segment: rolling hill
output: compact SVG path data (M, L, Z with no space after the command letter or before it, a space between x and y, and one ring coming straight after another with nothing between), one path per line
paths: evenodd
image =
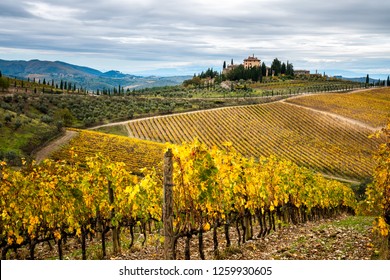
M24 79L31 78L29 79L53 80L59 83L60 79L66 81L80 85L84 88L95 90L109 89L109 88L121 86L125 88L140 88L166 86L182 84L181 83L190 77L187 76L162 77L152 76L147 77L125 74L115 70L111 70L106 72L102 72L92 68L70 64L60 61L44 61L38 60L22 61L23 60L14 61L0 60L0 71L5 75Z
M386 121L386 114L389 110L388 103L389 97L387 89L375 89L351 94L337 94L345 102L339 104L344 110L331 113L332 106L329 102L329 107L316 109L317 102L307 103L305 107L283 101L257 105L232 107L133 120L117 125L117 129L123 129L123 134L136 138L155 142L180 144L184 142L191 142L196 138L210 147L216 146L221 149L225 149L226 142L230 142L235 149L244 156L257 158L271 155L290 160L299 165L304 166L327 175L342 178L363 181L370 177L374 167L373 154L381 140L368 137L377 129L370 126L370 119L357 118L355 112L358 107L358 116L364 116L371 117L371 111L376 113L376 119L381 120L378 124L374 121L373 125L383 125ZM87 149L89 155L94 150L104 152L106 147L112 145L116 140L106 140L112 144L101 147L93 147L92 143L96 142L89 133L82 136L92 139L84 141L77 139L71 145L79 153L84 154ZM310 95L290 100L299 103L315 98L325 98L334 95L330 94ZM62 151L55 158L67 157L69 147ZM364 109L356 106L367 103L368 100L372 104ZM110 137L100 134L98 143L103 142L103 137ZM122 151L122 147L114 147L114 152ZM147 164L143 167L150 168L154 165ZM118 154L125 155L126 151ZM136 159L142 162L150 162L142 160ZM129 166L134 167L133 162Z

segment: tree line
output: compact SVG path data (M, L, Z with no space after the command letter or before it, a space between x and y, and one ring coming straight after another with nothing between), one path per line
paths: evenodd
M228 71L224 71L220 73L212 68L208 68L206 71L202 71L200 74L196 74L190 79L183 82L183 85L187 87L187 86L191 85L195 86L199 86L203 84L205 79L212 80L219 82L226 80L234 81L245 80L250 80L254 82L263 82L263 77L270 76L276 76L285 75L292 78L294 75L294 71L293 64L288 62L286 63L281 61L276 57L268 68L264 62L260 65L262 66L257 66L246 68L242 64L238 65L234 65L232 58L231 63L233 67ZM224 70L228 68L226 61L224 61L222 69Z
M390 76L387 77L387 80L383 80L379 79L375 81L375 80L370 83L370 79L369 74L367 74L365 83L368 84L373 84L375 86L388 86L389 88L390 84Z
M241 64L235 67L232 67L232 69L226 73L226 79L235 81L240 79L247 80L251 80L255 82L262 82L262 78L268 76L275 76L286 75L292 77L294 76L293 64L288 62L281 62L277 57L272 61L271 67L267 67L264 62L259 66L252 67L246 68ZM223 69L226 69L226 60L223 65ZM233 66L233 59L232 64Z

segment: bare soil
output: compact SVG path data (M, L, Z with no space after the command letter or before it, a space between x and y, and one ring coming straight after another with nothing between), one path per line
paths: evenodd
M345 215L335 218L308 222L303 224L291 225L285 225L266 236L248 241L238 247L237 240L237 233L233 226L230 230L231 246L226 249L226 245L223 227L218 229L218 254L214 254L212 230L204 234L204 251L206 260L218 259L235 260L368 260L377 258L377 251L372 231L372 218ZM161 235L152 233L147 235L147 240L143 246L144 236L137 231L135 235L135 242L132 248L128 250L129 234L126 230L122 230L121 235L122 252L116 255L112 254L111 235L107 234L107 259L116 260L160 260L164 259L163 245ZM63 245L64 259L70 259L74 260L81 259L81 244L79 238L71 238ZM52 240L50 247L47 242L39 244L35 250L35 259L58 259L57 247ZM92 240L87 240L87 259L101 259L101 241L96 237ZM190 240L191 260L200 260L197 235ZM16 252L10 251L8 259L28 259L28 248L21 248ZM184 259L185 237L178 240L176 259ZM255 237L258 231L255 225L254 231Z
M371 259L374 253L374 246L372 243L371 225L360 225L356 227L343 224L343 221L349 217L343 216L336 219L323 220L314 222L308 222L304 224L284 226L267 236L260 238L255 238L238 246L237 243L237 232L231 227L231 234L232 244L230 248L226 248L225 238L223 234L223 228L219 228L219 251L217 255L214 254L213 247L212 232L209 232L204 235L204 248L206 259L249 260L343 260L367 260ZM153 246L138 246L130 252L125 252L121 255L117 256L112 256L111 259L163 259L163 252L161 244L157 243ZM200 259L198 248L198 238L194 236L191 240L191 259ZM184 247L185 239L183 238L178 242L177 259L184 259Z
M66 144L74 137L79 133L75 131L66 130L65 134L61 137L51 142L35 154L35 159L37 163L39 163L50 156L50 154L58 149L62 146Z

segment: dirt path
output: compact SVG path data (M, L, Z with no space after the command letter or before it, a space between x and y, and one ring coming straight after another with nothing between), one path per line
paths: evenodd
M312 108L292 103L286 102L289 99L279 101L289 105L308 110L332 117L352 125L358 126L360 127L371 131L374 132L380 129L381 128L376 128L369 125L363 122L353 119L342 116L338 114L333 113Z
M79 132L66 130L65 135L51 142L43 148L36 153L35 158L36 162L39 163L45 159L49 157L49 155L60 147L66 144L74 137L78 134L78 133Z
M335 180L340 181L345 183L349 183L357 185L361 183L362 182L350 179L334 176L327 174L321 173L323 177L325 177L327 179Z
M281 100L278 102L283 102L290 105L309 110L329 116L350 124L358 126L369 130L373 132L380 130L383 127L375 127L371 126L368 124L351 118L345 117L341 115L321 110L315 109L314 108L296 104L288 102L290 100L300 98L303 96L307 96L323 94L329 94L333 92L327 92L325 93L308 93L308 94L292 96L286 99ZM353 90L349 92L345 93L346 94L351 94L366 91L371 89L364 89L366 88L362 89Z

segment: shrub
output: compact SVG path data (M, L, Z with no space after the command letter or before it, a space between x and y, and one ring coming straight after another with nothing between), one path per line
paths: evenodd
M47 115L43 115L41 118L41 122L47 123L48 124L52 122L53 120L53 118L51 116Z
M10 114L6 114L4 118L6 123L10 123L12 120L13 116Z
M18 118L15 122L14 127L15 130L18 130L22 125L22 121L19 119Z

